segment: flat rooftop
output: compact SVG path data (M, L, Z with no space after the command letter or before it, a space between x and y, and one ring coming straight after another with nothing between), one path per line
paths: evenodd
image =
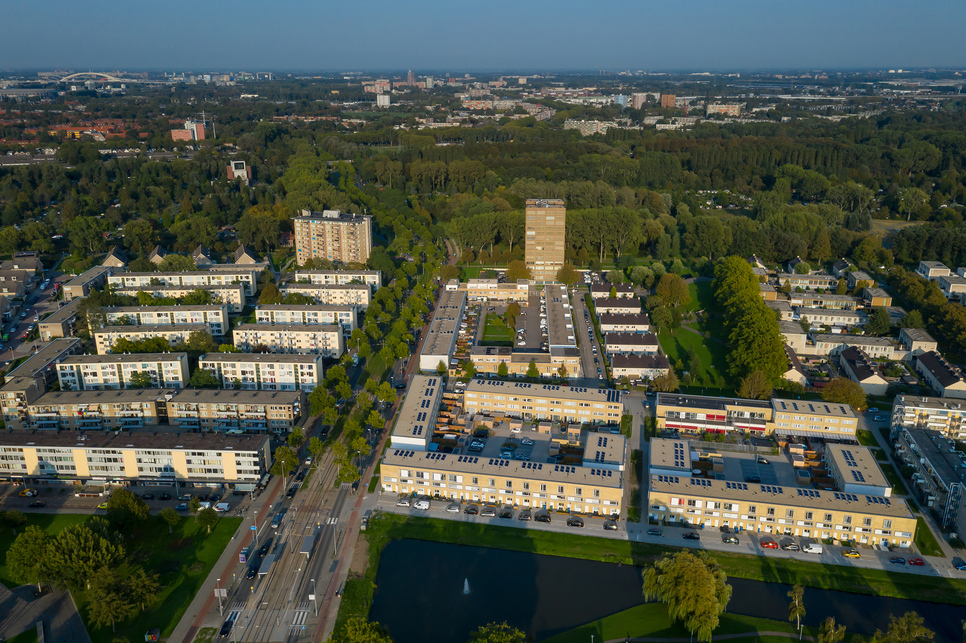
M575 333L573 321L573 312L566 286L548 285L545 290L547 316L548 322L548 342L550 346L576 346Z
M421 355L448 355L455 342L458 328L466 302L467 296L465 291L443 291L438 306L434 314L421 351Z
M224 312L228 305L226 304L209 304L207 305L174 305L152 306L125 306L104 308L104 313L159 313L181 311Z
M747 407L772 410L770 401L750 399L742 399L667 393L658 393L657 400L657 405L663 405L676 407L717 410L726 410L730 407Z
M929 462L944 484L948 486L955 483L966 485L966 468L963 468L964 461L959 457L959 452L950 453L950 449L954 448L953 444L942 436L938 431L923 429L905 429L919 449Z
M48 317L40 321L38 325L51 324L61 324L75 316L82 300L82 298L75 298Z
M212 291L228 289L235 289L243 293L246 285L239 283L235 284L183 284L161 285L119 286L115 288L115 292L123 293L138 292L142 291L149 292L165 292L169 291L173 292L177 291L208 290Z
M316 354L290 354L260 353L228 353L212 352L204 355L199 358L199 362L251 363L294 363L315 364L321 360L323 356Z
M313 291L324 290L364 290L371 292L369 284L363 283L336 284L316 283L297 283L290 282L279 285L280 290L309 290Z
M256 331L261 332L309 333L342 333L342 327L337 324L285 324L255 323L245 323L237 325L232 332Z
M836 443L825 443L825 457L841 474L846 485L852 482L884 488L893 488L885 477L871 452L867 447L844 445Z
M379 277L380 272L375 270L320 270L298 270L295 272L296 278L300 275L330 275L334 276L345 275L354 275L375 277Z
M134 430L120 433L95 431L62 431L58 432L46 430L34 431L10 431L0 431L0 446L11 447L28 446L73 448L122 449L128 448L145 449L195 450L216 451L259 451L267 448L270 436L263 434L247 434L233 435L218 433L177 433Z
M54 339L46 344L6 376L8 380L14 377L24 376L33 377L53 361L65 353L73 350L83 342L79 339L71 337Z
M819 401L794 400L774 398L770 401L776 412L793 413L806 413L814 415L818 415L853 418L856 418L855 412L850 405Z
M604 313L600 315L599 323L602 325L612 324L619 325L640 325L649 326L650 323L648 315L644 313Z
M73 355L66 358L59 363L67 365L76 364L130 363L146 363L162 361L177 361L187 357L187 353L183 352L166 352L164 353L109 354L103 355Z
M256 307L256 313L260 311L281 311L292 312L296 311L317 312L353 312L356 308L350 305L308 304L296 305L282 304L272 304L270 305L260 305Z
M467 384L465 395L474 397L492 394L500 394L518 396L545 396L549 398L616 404L622 403L622 392L612 389L594 389L579 387L529 383L523 382L474 378Z
M166 397L174 394L178 389L127 389L92 391L59 391L45 393L28 406L39 406L98 404L147 402L165 401Z
M918 408L928 409L934 411L949 411L962 412L966 411L966 399L931 397L904 394L906 395L898 395L895 399L895 406L899 405L913 409Z
M293 404L302 398L302 391L243 390L219 389L175 389L171 402L180 403L212 403L235 404L263 404L286 405Z
M95 266L75 277L63 286L66 287L77 286L88 283L93 280L98 278L105 273L112 273L114 269L112 267L104 266Z
M889 338L883 337L876 337L861 335L816 333L811 336L815 342L820 342L840 344L846 344L862 346L869 346L892 347L896 346L895 342Z
M400 410L392 435L392 440L402 439L420 441L425 445L431 441L436 426L430 421L436 417L441 401L445 383L442 377L435 375L424 375L418 374L413 376L404 401Z
M155 334L160 335L175 332L181 333L200 332L208 332L210 327L206 324L133 324L129 325L109 325L93 331L93 335L98 335L112 333L130 334L141 333Z
M923 329L911 328L906 328L901 331L912 342L926 342L935 343L936 341L928 332Z

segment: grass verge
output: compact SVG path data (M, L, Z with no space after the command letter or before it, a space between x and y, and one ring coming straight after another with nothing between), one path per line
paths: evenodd
M873 434L870 430L863 429L856 431L856 438L862 446L871 447L878 447L878 443Z
M7 643L38 643L39 639L36 628L33 624L32 626L23 632L7 640Z
M352 615L366 616L370 607L380 552L391 540L406 538L526 552L640 566L650 564L666 553L680 550L675 547L570 534L465 523L436 519L379 513L378 518L371 521L365 535L369 543L369 567L364 575L347 580L345 594L339 614L339 624ZM710 552L730 577L812 587L862 594L886 596L966 606L966 579L955 579L879 570L723 552Z
M917 517L917 530L915 538L915 544L922 555L941 557L945 557L945 554L925 521L922 517Z
M723 374L727 369L727 351L726 347L713 341L707 340L703 337L704 327L700 322L692 322L689 326L703 334L692 332L682 327L670 332L666 331L659 333L658 339L662 349L672 364L677 368L679 363L686 369L690 366L688 362L688 349L693 349L701 363L701 371L694 374L693 386L724 388L728 386Z
M636 606L546 639L544 643L585 643L591 639L600 641L615 640L622 640L627 637L677 638L687 639L691 633L680 623L672 622L668 614L666 605L658 603L650 603ZM720 616L719 627L714 631L715 636L750 633L749 637L728 639L734 641L790 641L781 637L759 637L757 632L784 632L797 635L797 631L792 623L725 613ZM803 634L810 637L816 633L810 628L805 628Z
M512 346L514 338L514 329L508 327L500 317L493 313L487 313L484 328L481 345L494 346Z
M893 487L897 494L905 496L909 495L908 491L903 480L892 464L888 463L881 463L879 465L888 481Z

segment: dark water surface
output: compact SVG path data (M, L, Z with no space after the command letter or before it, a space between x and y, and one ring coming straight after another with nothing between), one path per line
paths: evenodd
M464 643L478 626L504 620L540 640L644 602L641 595L641 568L527 553L413 540L400 540L391 542L382 552L370 618L387 627L395 643ZM961 643L961 621L966 618L965 607L805 588L806 625L816 626L829 615L851 632L868 635L888 626L889 615L915 611L924 617L927 626L936 632L935 643ZM729 578L734 591L727 611L731 613L787 621L789 585ZM470 594L464 595L464 579L469 581Z

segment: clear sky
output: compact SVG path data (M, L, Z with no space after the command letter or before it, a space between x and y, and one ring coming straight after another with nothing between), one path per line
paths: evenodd
M144 69L159 70L415 70L420 71L621 70L729 70L966 67L966 0L714 0L488 0L193 0L5 0L0 3L0 68Z

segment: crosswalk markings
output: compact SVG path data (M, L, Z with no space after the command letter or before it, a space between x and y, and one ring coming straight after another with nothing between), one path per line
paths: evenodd
M299 626L304 625L307 617L308 611L302 610L297 610L294 615L292 625L295 626Z
M337 523L339 519L338 517L331 517L327 518L326 523L328 525L333 525Z

